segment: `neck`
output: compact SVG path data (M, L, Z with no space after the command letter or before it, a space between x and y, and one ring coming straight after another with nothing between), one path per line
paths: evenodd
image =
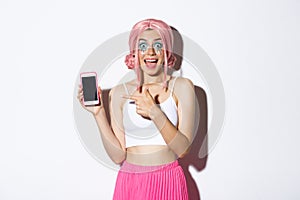
M143 84L159 83L163 83L164 79L164 74L162 73L158 74L160 75L153 76L145 75L144 73L143 80Z

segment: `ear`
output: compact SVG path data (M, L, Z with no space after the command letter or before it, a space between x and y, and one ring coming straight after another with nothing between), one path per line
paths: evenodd
M174 67L177 59L172 52L171 55L168 59L168 67L170 68Z

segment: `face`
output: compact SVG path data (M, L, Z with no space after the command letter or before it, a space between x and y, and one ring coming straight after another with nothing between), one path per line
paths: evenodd
M164 49L163 45L162 40L159 34L156 30L145 30L140 36L138 42L138 51L139 61L142 71L147 74L153 76L153 75L157 75L163 72L164 53Z

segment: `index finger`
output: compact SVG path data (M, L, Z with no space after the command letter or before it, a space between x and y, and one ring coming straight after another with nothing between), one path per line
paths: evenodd
M134 95L123 95L120 97L127 99L134 100L134 101L138 100L138 96Z

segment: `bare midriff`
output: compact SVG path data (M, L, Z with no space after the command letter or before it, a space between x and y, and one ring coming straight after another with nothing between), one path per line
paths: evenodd
M177 158L173 151L171 151L167 145L144 145L142 146L135 146L129 147L127 148L127 152L126 161L129 163L146 166L150 166L166 164L175 161Z

